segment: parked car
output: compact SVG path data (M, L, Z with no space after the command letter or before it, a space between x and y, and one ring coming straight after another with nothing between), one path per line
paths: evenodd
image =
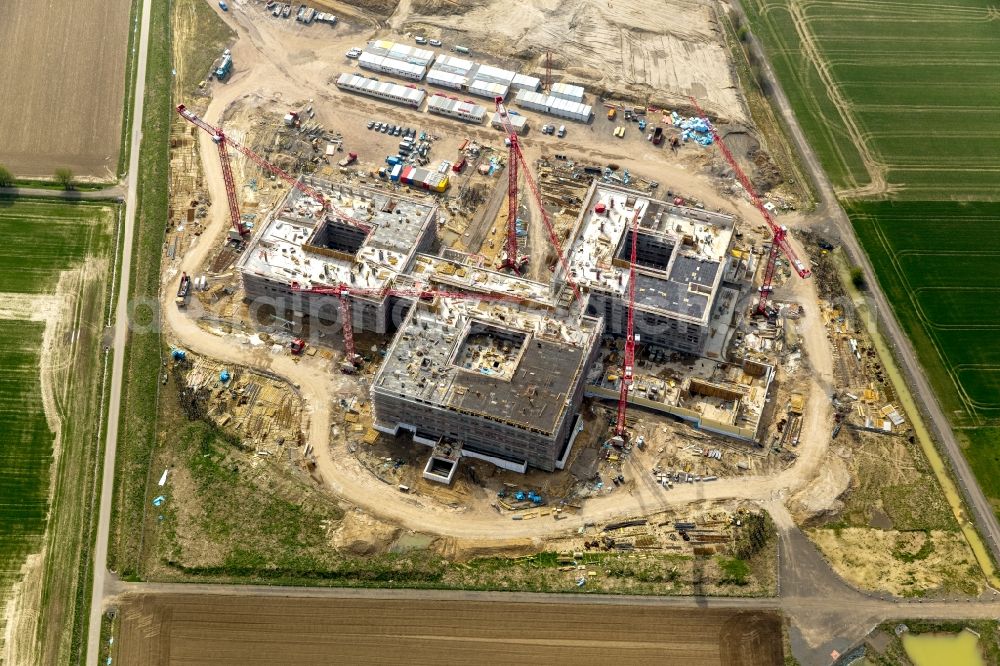
M440 47L442 46L442 42L440 40L436 39L428 39L428 44L435 47Z
M397 126L393 129L392 133L393 135L399 137L402 133L402 128Z
M541 129L542 133L549 135L553 134L555 129L553 125L549 124L544 124Z
M557 135L561 138L566 136L566 129L565 125L561 125L558 129Z
M416 36L414 41L418 44L423 45L427 44L428 42L427 38L420 36Z
M362 52L360 48L351 48L346 54L347 58L355 59L359 58Z
M382 128L380 131L383 133L388 133L390 130L390 125L388 124L383 124Z
M367 129L371 130L375 126L376 122L373 120L372 120L367 123Z

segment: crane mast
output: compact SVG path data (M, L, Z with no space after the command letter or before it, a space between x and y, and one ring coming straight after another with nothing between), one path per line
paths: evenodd
M792 267L801 278L811 277L811 271L797 256L787 239L787 228L776 223L756 192L750 180L740 167L713 124L709 120L694 97L689 97L700 117L708 124L714 139L727 162L733 170L737 178L750 197L751 201L767 223L773 237L766 264L757 309L758 314L766 314L768 296L772 288L772 282L776 267L779 249L788 259Z
M556 251L567 282L570 286L577 301L581 301L581 293L570 273L569 267L551 220L542 200L541 194L521 149L517 133L511 123L502 97L497 96L495 100L497 112L510 144L508 162L508 224L506 244L507 258L504 263L504 267L516 268L517 257L516 224L518 193L518 170L523 170L524 178L530 189L547 231L551 244Z
M251 149L228 137L221 128L217 128L187 109L182 103L176 107L177 112L185 119L209 134L218 147L231 218L233 226L242 237L249 233L242 223L239 211L235 185L228 150L229 145L248 158L263 169L273 174L320 203L324 210L343 222L359 228L368 234L372 228L336 208L319 191L271 163Z
M635 266L637 254L637 246L638 224L640 209L636 207L631 226L631 250L629 268L629 277L626 338L623 359L620 392L615 430L615 435L627 440L626 422L627 402L629 393L634 377L635 344L639 336L634 333L635 277Z
M248 232L242 221L236 194L235 184L228 152L228 147L231 143L221 128L217 128L186 109L185 105L178 105L177 110L182 117L209 134L216 145L219 153L222 172L227 194L227 198L232 227L240 237L246 236Z

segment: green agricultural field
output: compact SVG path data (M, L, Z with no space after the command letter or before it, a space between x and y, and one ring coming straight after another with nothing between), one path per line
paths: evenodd
M958 426L973 426L1000 421L1000 345L996 344L996 330L1000 325L1000 310L994 305L1000 292L1000 233L996 233L1000 215L1000 203L968 202L882 202L852 202L846 206L859 236L880 276L881 284L916 347L924 367L936 386L951 388L940 395L944 405Z
M0 248L0 437L0 600L6 602L28 556L46 550L41 569L33 569L10 638L45 664L76 662L89 602L87 582L92 525L95 463L99 452L103 356L101 340L107 318L118 207L111 204L68 203L0 198L0 233L6 240ZM53 470L54 452L59 451L58 464Z
M802 126L834 184L846 195L888 193L896 198L919 199L996 199L1000 174L1000 42L996 31L998 8L980 0L849 1L747 0L743 1L754 32L761 39Z
M0 245L0 292L41 293L52 291L61 271L89 255L101 255L106 253L111 239L109 221L115 208L105 205L0 199L0 236L5 240Z
M52 436L41 407L41 390L39 378L39 344L44 326L39 323L0 319L0 432L4 433L0 454L0 589L7 589L17 578L21 565L28 554L39 550L45 525L49 484L49 463L52 447Z
M839 194L899 320L913 342L925 370L967 448L965 452L983 488L1000 512L1000 453L1000 380L999 309L996 304L1000 291L1000 139L1000 8L980 0L953 0L946 2L888 0L743 0L753 32L763 44L802 127Z

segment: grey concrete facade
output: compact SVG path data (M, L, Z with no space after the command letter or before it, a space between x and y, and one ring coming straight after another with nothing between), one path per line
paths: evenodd
M546 317L499 305L473 307L453 306L444 318L441 311L423 302L412 309L397 334L371 387L377 430L393 434L406 429L426 443L444 436L462 442L467 449L548 471L554 470L570 437L574 419L583 397L586 372L597 356L603 322L586 316L575 322L576 330L567 333L566 322L555 323ZM514 349L510 376L489 375L462 367L461 349L473 322L483 322L488 328L523 333L520 349ZM503 327L494 323L507 319Z

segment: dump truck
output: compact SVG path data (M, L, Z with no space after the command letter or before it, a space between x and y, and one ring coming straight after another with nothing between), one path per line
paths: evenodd
M357 153L353 152L349 152L347 156L340 160L338 163L340 167L345 167L355 162L358 158Z
M215 72L216 78L221 80L226 78L230 72L232 67L232 57L227 48L223 56L221 61Z
M182 277L180 282L175 301L177 307L182 308L186 306L187 300L190 292L191 278L186 273L182 273Z

